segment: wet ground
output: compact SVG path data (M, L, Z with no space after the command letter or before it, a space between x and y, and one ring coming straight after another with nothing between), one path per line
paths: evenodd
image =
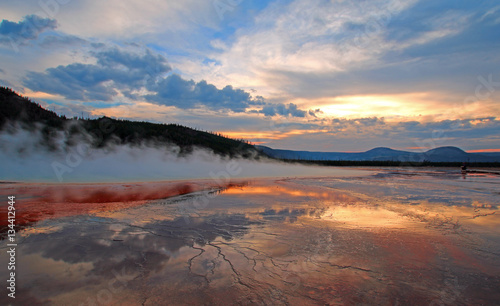
M0 297L0 304L27 305L197 305L201 304L316 305L498 305L500 301L500 222L499 204L500 176L488 174L474 174L463 176L458 172L444 169L378 169L365 172L353 172L353 176L240 180L222 184L212 181L92 185L59 185L1 184L0 191L3 196L13 193L17 196L18 223L24 225L17 234L16 265L17 286L15 304L7 296L7 290ZM7 240L0 242L0 265L7 267ZM1 279L7 279L7 268L1 268Z

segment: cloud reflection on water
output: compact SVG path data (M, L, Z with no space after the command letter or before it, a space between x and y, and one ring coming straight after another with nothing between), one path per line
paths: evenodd
M358 303L362 302L416 304L467 302L490 303L500 298L495 290L500 284L498 257L500 247L498 205L488 194L467 202L467 190L442 178L433 181L426 178L394 179L391 185L385 184L385 178L375 176L361 180L357 178L337 178L276 180L260 180L227 188L210 200L207 206L191 214L188 223L177 207L201 195L194 194L144 202L140 205L118 207L113 205L97 210L42 220L23 231L19 249L20 298L33 303L77 304L103 298L111 281L120 292L109 295L112 302L124 304L159 303L166 300L190 303L205 301L212 303ZM379 188L380 193L361 192L366 185ZM439 201L414 200L425 193ZM7 260L3 251L0 260Z

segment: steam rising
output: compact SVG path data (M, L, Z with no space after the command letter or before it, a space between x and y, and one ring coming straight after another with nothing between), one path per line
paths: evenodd
M45 182L107 182L154 181L188 179L201 179L206 178L215 180L250 177L294 176L310 175L315 176L339 175L339 169L285 164L269 160L257 160L238 158L229 159L200 148L194 149L192 153L185 156L179 155L180 148L176 146L154 143L142 144L137 146L129 145L109 145L103 148L96 149L91 144L92 137L88 135L82 135L75 143L75 139L68 140L68 133L59 132L52 136L51 146L47 145L47 140L38 129L31 131L11 126L0 134L0 180L6 181Z

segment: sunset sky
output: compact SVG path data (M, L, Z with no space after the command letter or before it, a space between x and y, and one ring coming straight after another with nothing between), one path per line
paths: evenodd
M262 1L240 0L133 1L129 0L29 0L21 1L7 0L0 2L0 83L12 88L60 114L89 117L106 116L165 123L175 123L245 139L274 148L316 151L364 151L380 146L416 151L443 146L457 146L467 151L500 152L500 1L338 0L327 1L305 0Z

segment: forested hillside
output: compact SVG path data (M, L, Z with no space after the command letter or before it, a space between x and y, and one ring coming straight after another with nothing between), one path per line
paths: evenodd
M65 141L69 144L76 143L84 137L89 138L94 147L104 147L111 144L136 145L144 144L158 146L164 146L175 145L179 147L181 154L189 153L196 147L208 149L219 155L227 156L258 157L262 154L251 144L243 140L231 139L218 134L194 129L176 124L161 124L114 119L106 117L95 119L74 118L70 119L45 109L28 98L21 96L9 88L0 87L0 130L4 130L13 125L29 130L40 129L47 146L52 149L56 149L58 132L64 132L67 136Z

